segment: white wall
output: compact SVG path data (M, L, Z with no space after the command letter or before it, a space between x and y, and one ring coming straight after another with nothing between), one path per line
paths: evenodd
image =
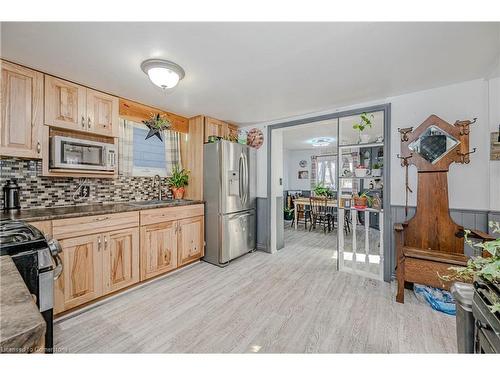
M490 132L498 132L500 124L500 77L489 80L489 108L490 128ZM500 161L490 161L490 210L500 211Z
M451 166L449 176L450 208L489 210L498 210L499 204L498 179L500 175L498 162L489 162L489 143L490 133L495 127L495 123L489 124L493 120L498 127L500 88L499 77L489 81L481 79L402 95L379 100L292 118L279 120L253 126L262 129L265 135L264 145L258 151L258 162L257 193L259 197L267 197L267 125L336 112L378 104L391 103L391 205L404 205L404 171L395 155L400 152L400 138L396 128L420 125L430 114L435 114L452 123L458 120L478 118L477 123L471 127L470 147L479 149L471 156L471 164L455 164ZM416 196L416 171L410 169L410 183L415 193L410 198L410 204L415 204Z
M286 160L285 163L286 169L284 170L284 174L287 175L287 182L288 180L287 190L310 190L310 179L298 179L298 172L306 169L309 173L309 178L311 173L311 157L318 153L311 150L286 150L285 155ZM298 165L301 160L307 160L307 167L303 168Z

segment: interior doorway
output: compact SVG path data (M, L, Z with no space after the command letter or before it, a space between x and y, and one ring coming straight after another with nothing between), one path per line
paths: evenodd
M293 246L313 246L317 249L323 248L334 262L336 269L378 279L390 280L390 265L384 254L389 254L390 234L383 228L389 228L388 215L384 215L384 207L389 208L389 154L389 140L390 104L373 107L274 125L268 127L268 195L271 199L270 203L271 233L270 247L273 252Z

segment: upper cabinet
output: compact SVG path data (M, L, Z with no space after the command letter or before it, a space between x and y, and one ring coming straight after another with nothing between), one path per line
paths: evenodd
M5 61L1 61L1 88L0 101L1 105L0 128L0 155L25 158L41 158L42 154L43 94L43 74Z
M45 75L45 124L61 128L113 137L118 137L119 109L119 102L118 98L101 92L86 88L80 85L47 75Z
M209 141L209 137L212 136L220 137L226 139L236 142L238 138L238 127L236 126L214 118L206 117L205 116L204 137L204 142L206 143Z
M111 96L95 90L87 89L87 120L88 130L92 132L113 137L118 136L119 116L118 112L119 106L119 102L118 98Z

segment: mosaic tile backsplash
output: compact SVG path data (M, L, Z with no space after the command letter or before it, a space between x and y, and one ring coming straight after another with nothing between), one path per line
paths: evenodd
M9 179L15 178L21 189L20 200L22 209L91 204L95 203L118 202L152 199L156 197L157 187L152 188L153 177L128 177L120 176L116 179L110 179L88 178L86 182L90 187L90 196L82 199L76 192L83 178L42 177L42 165L40 160L29 160L13 158L6 159L0 159L0 184L2 188ZM162 178L162 192L169 195L165 178ZM3 191L1 197L1 205L3 209Z

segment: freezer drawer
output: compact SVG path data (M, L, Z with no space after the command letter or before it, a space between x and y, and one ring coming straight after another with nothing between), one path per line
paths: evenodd
M222 249L220 262L225 263L255 249L256 244L255 237L256 219L254 210L253 210L231 214L223 215L222 220Z

